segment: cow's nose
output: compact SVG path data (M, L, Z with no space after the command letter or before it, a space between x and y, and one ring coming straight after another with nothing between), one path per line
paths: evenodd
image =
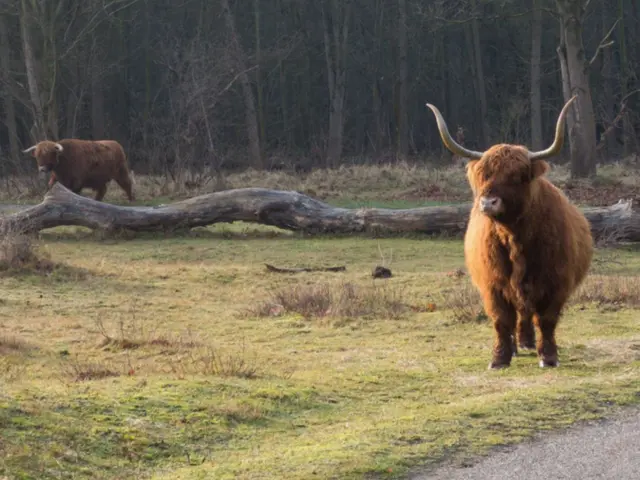
M501 198L494 196L484 196L479 199L479 204L481 212L495 212L500 209L501 202Z

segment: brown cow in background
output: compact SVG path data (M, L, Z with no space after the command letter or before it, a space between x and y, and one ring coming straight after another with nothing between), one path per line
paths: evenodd
M50 187L57 181L75 193L80 194L83 188L90 188L96 192L95 199L101 201L106 193L108 183L113 179L125 192L130 202L135 200L132 188L132 177L129 170L126 156L122 147L118 142L110 140L92 141L73 139L65 139L58 142L42 141L22 152L26 153L31 152L37 160L39 171L45 173L51 173Z
M564 306L570 296L586 276L593 254L593 242L589 224L583 214L544 175L550 167L545 160L561 151L564 140L564 120L574 96L565 105L558 117L554 142L547 150L532 152L523 146L504 144L494 145L484 152L467 150L452 139L442 116L436 107L426 104L434 112L443 143L453 153L470 159L467 168L467 177L474 195L474 202L464 240L465 259L472 281L481 294L485 310L494 323L495 337L492 360L488 368L509 367L513 355L517 353L516 334L520 348L533 348L535 340L532 318L539 331L537 350L541 367L559 366L555 333L555 329Z

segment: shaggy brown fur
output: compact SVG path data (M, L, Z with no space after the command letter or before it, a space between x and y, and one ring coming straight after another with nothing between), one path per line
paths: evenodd
M101 201L106 193L109 181L114 180L125 192L130 202L135 200L132 188L132 178L129 170L126 156L122 147L118 142L110 140L92 141L74 139L65 139L58 142L43 141L28 149L36 159L40 172L51 172L51 177L49 183L50 187L57 181L75 193L80 194L83 188L90 188L96 192L95 199Z
M577 207L572 204L560 190L544 177L549 165L543 160L529 161L525 147L501 144L490 147L479 160L471 160L467 167L467 176L474 195L474 202L464 241L466 264L473 283L480 291L486 312L493 319L495 338L491 368L508 367L517 349L514 340L516 332L520 348L533 348L535 339L532 318L539 331L537 349L541 366L558 366L555 329L563 308L569 297L586 276L593 255L593 243L589 223ZM502 212L491 215L481 211L479 203L482 196L501 199L503 207Z

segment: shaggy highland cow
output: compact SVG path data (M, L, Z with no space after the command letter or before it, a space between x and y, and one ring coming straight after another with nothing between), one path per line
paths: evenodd
M123 148L118 142L110 140L92 141L73 139L65 139L58 142L42 141L22 152L26 153L31 152L37 160L39 171L43 173L51 173L49 188L57 181L75 193L80 194L83 188L90 188L96 192L95 199L101 201L107 190L107 184L113 179L125 192L130 202L135 200L132 190L132 180Z
M482 296L485 311L493 321L495 336L492 360L488 368L509 367L513 355L517 353L516 338L520 348L536 348L536 339L532 318L538 330L537 349L541 368L559 366L555 332L556 327L565 303L587 274L593 254L593 242L589 223L576 206L544 176L550 166L545 160L561 151L564 140L564 120L573 98L565 104L558 118L553 144L545 150L532 152L523 146L504 144L494 145L484 152L472 151L461 146L452 139L442 115L435 106L427 104L435 115L443 144L453 153L469 159L467 167L467 177L474 196L474 201L464 240L465 261L473 283Z

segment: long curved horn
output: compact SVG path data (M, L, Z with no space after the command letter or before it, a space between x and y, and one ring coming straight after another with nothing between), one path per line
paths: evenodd
M22 151L24 153L28 153L34 150L35 148L36 150L37 145L33 145L35 146L32 146Z
M439 110L433 105L428 103L425 105L432 110L436 118L437 123L440 135L445 147L453 153L462 157L473 159L477 159L482 158L483 152L468 150L457 143L451 136L449 132L445 121Z
M57 143L55 143L55 147L58 151L59 152L63 152L63 148L61 144Z
M551 146L544 150L531 152L529 150L528 156L530 160L539 160L548 158L556 154L561 150L564 143L565 129L565 118L568 112L569 107L577 97L577 95L573 95L565 104L558 117L556 127L555 138Z

